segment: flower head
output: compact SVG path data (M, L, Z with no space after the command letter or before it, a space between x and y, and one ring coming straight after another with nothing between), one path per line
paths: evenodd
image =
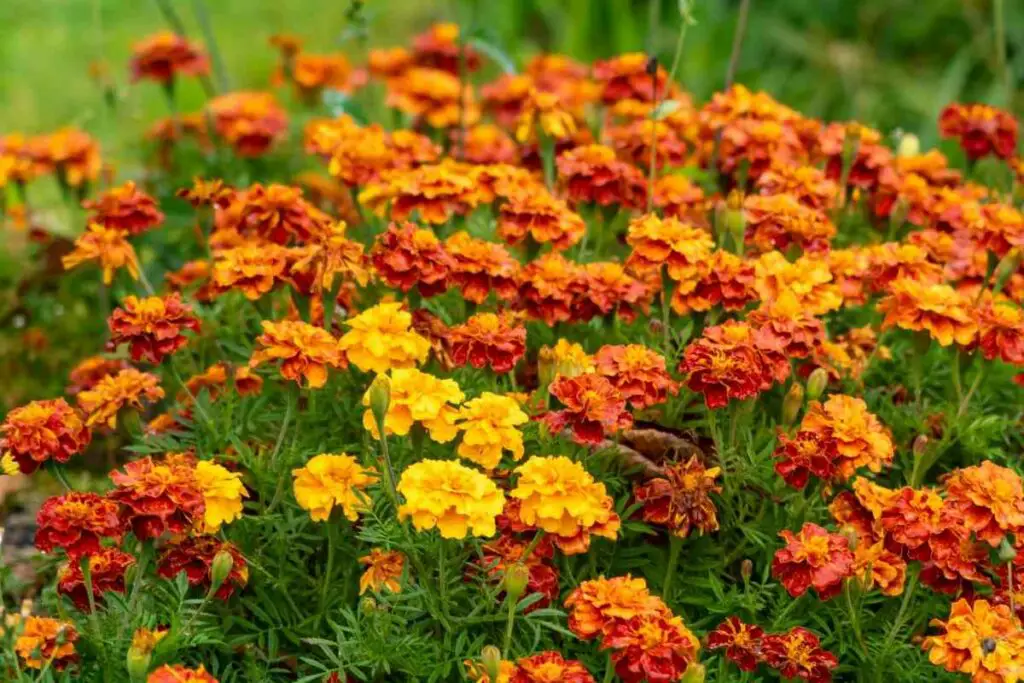
M204 501L203 523L200 528L203 533L212 534L218 532L223 525L241 517L243 508L242 498L248 496L240 473L230 471L221 465L210 461L203 460L196 463L194 474L197 486L202 493Z
M785 530L779 533L786 543L785 547L776 552L772 564L772 574L781 581L791 596L798 597L813 587L822 601L831 598L841 589L842 581L853 573L854 557L848 546L848 537L830 533L820 526L806 522L798 534Z
M159 211L156 201L153 197L137 188L134 182L130 181L122 185L103 192L98 199L82 201L82 206L91 212L89 223L97 223L111 229L124 231L132 235L136 235L158 226L164 219L164 214Z
M464 538L469 534L482 537L492 537L496 531L495 518L501 512L505 502L505 496L492 480L483 474L456 462L425 459L408 467L401 475L397 489L406 501L398 509L399 519L411 518L415 530L421 531L437 528L444 539Z
M686 280L696 272L699 265L709 258L714 244L709 234L705 231L673 218L660 218L652 214L646 214L630 222L625 240L633 248L626 265L640 273L657 271L664 265L669 276L676 281Z
M112 284L114 273L119 269L126 268L130 276L137 281L140 272L138 260L135 250L126 238L127 232L121 229L103 226L97 223L90 223L86 232L75 240L74 250L62 257L62 265L67 271L87 261L97 261L102 268L104 285Z
M646 196L646 183L643 175L638 168L616 158L615 152L612 148L601 145L592 144L580 146L562 153L557 158L556 162L559 180L565 187L568 196L574 203L587 202L607 206L615 203L631 209L642 206Z
M359 563L365 567L359 582L361 595L371 589L375 592L382 592L386 590L393 593L401 592L400 578L407 559L403 553L393 550L383 550L379 548L372 548L369 554L359 558Z
M466 231L459 231L445 241L444 246L451 259L449 276L453 284L461 291L463 298L472 303L481 304L487 300L489 293L493 291L499 300L512 301L517 295L517 281L520 269L520 265L501 244L472 238Z
M206 671L205 667L201 664L196 668L188 668L181 664L169 665L165 664L159 667L149 674L146 683L218 683L217 679Z
M71 622L43 617L29 616L25 620L20 634L14 643L14 647L24 666L30 669L41 670L45 667L60 671L79 660L74 647L79 634Z
M444 70L427 67L414 66L387 81L387 105L424 122L432 128L442 129L457 126L461 120L468 124L477 123L480 115L479 107L474 100L472 88L465 84L454 74Z
M74 455L81 453L90 443L91 433L79 414L62 398L48 400L34 401L10 411L0 425L0 451L11 455L23 473L30 474L47 461L65 463Z
M54 171L69 187L80 188L97 179L102 168L102 162L99 145L90 135L74 127L65 127L49 134L33 138L28 142L26 152L32 159L37 167Z
M92 586L93 601L98 604L102 604L104 592L125 593L125 572L137 562L133 556L117 548L105 547L87 557ZM89 589L86 584L81 564L77 559L71 559L59 570L57 580L57 590L59 594L67 596L81 612L90 610Z
M232 544L212 536L192 536L172 540L163 548L158 561L157 573L164 578L172 579L184 571L190 586L201 586L207 589L213 585L214 578L213 574L214 562L218 555L225 553L230 556L232 561L230 570L213 595L218 599L227 600L236 589L242 589L248 583L249 573L247 563L239 550Z
M376 471L371 468L365 468L352 456L345 454L320 454L312 458L301 468L293 470L295 496L301 508L309 511L312 521L327 521L335 507L340 508L347 519L354 522L367 506L366 488L376 480Z
M582 281L578 286L578 290L572 313L572 320L576 322L589 320L596 316L608 316L616 314L626 322L630 322L635 319L638 311L646 311L656 289L650 282L633 277L619 262L591 262L583 266Z
M109 375L100 380L93 388L80 392L77 398L79 407L87 416L86 422L87 426L104 425L113 429L116 425L118 412L126 405L141 410L143 406L143 401L155 401L164 397L164 391L159 385L159 379L154 375L126 367L115 375Z
M719 527L716 505L709 495L722 491L715 481L720 473L720 467L708 468L694 455L688 461L666 465L662 476L655 477L634 487L634 497L642 505L641 514L644 521L667 526L675 536L687 537L694 528L701 534L717 531Z
M223 292L233 289L240 290L249 301L254 301L270 291L282 278L288 265L288 251L282 246L268 242L252 242L229 248L215 250L211 278L215 291Z
M993 547L997 547L1008 534L1020 536L1024 528L1024 489L1019 475L1015 471L986 460L979 465L954 470L944 480L947 503L970 531Z
M393 369L411 368L425 361L430 351L430 341L411 330L412 316L398 303L381 303L347 320L346 324L350 329L340 340L339 346L351 363L365 372L383 373Z
M820 648L820 639L806 628L796 627L785 633L766 635L762 640L761 650L764 661L786 678L800 678L812 683L829 683L832 679L831 671L838 666L838 660L832 653Z
M529 316L551 326L559 322L565 322L571 319L578 300L578 295L583 286L586 271L576 263L565 258L559 252L550 252L531 262L523 269L520 281L520 296Z
M753 397L770 387L774 380L772 360L759 345L753 330L744 323L730 321L725 324L706 329L703 336L687 346L678 370L688 376L687 385L691 390L703 393L708 408L715 409L726 406L730 400L743 400Z
M419 228L410 223L390 225L387 230L378 235L370 254L374 268L388 286L407 292L415 286L425 298L442 293L448 286L448 280L452 265L452 260L432 230Z
M867 408L866 404L862 399L834 393L824 404L812 401L801 424L801 430L816 432L822 440L833 440L838 456L835 466L837 474L844 480L850 478L858 468L866 466L873 472L880 472L882 467L891 463L894 456L894 447L890 433Z
M762 659L761 647L764 635L764 631L760 627L742 622L738 617L730 616L714 630L708 634L707 645L709 650L724 649L726 657L735 664L742 672L754 672Z
M993 605L985 599L970 601L961 598L952 605L948 620L933 620L932 625L942 630L941 634L925 638L922 647L928 651L929 660L934 664L952 672L959 672L971 675L973 681L982 682L1012 680L1019 677L1024 663L1024 637L1019 620L1013 615L1008 605Z
M970 160L976 160L990 154L1003 159L1008 159L1013 156L1017 148L1018 122L1011 113L994 107L982 104L964 104L954 103L947 106L941 113L939 119L939 129L943 138L956 138Z
M123 343L129 344L132 360L137 362L143 359L155 364L160 364L165 357L174 353L187 343L187 338L181 333L185 330L199 331L200 325L190 306L182 302L179 294L172 294L164 297L153 296L141 299L131 295L125 297L120 308L115 309L108 320L111 336L109 344L112 349Z
M468 401L460 408L457 427L463 434L457 452L460 457L475 463L488 470L494 469L500 462L503 451L508 450L514 460L520 460L524 453L523 437L518 427L530 420L520 408L515 398L484 392L478 397Z
M199 46L174 32L165 30L148 36L134 44L130 67L133 82L144 79L152 80L165 85L172 83L177 75L196 76L203 76L209 73L210 63L205 53Z
M549 650L519 659L516 663L515 672L511 675L509 683L595 683L595 679L579 661L573 660L567 660L558 652Z
M700 645L699 641L684 624L681 618L670 614L665 612L649 612L614 624L604 638L602 648L611 650L616 673L627 683L638 683L642 681L663 680L667 681L680 680L691 663L696 661Z
M502 204L498 220L498 235L510 245L520 244L529 236L536 245L550 243L553 249L561 251L566 249L580 241L586 231L586 226L582 218L570 209L566 203L543 190L538 191L525 190L511 194L507 202Z
M605 636L618 624L643 615L666 612L667 608L661 600L650 593L644 579L627 575L609 578L602 577L581 582L570 594L565 601L565 605L570 611L568 621L569 628L581 639L589 640L597 636Z
M263 155L274 143L286 134L288 124L287 115L271 93L241 91L220 95L210 100L207 106L218 134L230 144L238 155L245 157L255 157Z
M596 373L608 378L611 382L634 408L641 409L665 402L669 394L676 394L679 386L668 374L663 356L644 346L632 344L623 346L607 345L600 348L594 357Z
M37 528L34 545L42 552L51 552L56 548L62 548L74 562L84 555L90 555L100 552L102 538L109 538L119 541L123 533L123 526L121 522L117 503L93 493L72 492L49 498L41 505L36 517Z
M760 251L785 250L793 244L805 251L822 251L827 249L837 230L822 210L807 207L789 194L767 195L769 196L753 195L747 197L743 204L746 226L746 241Z
M339 369L347 365L338 341L327 331L303 321L262 321L263 334L256 341L263 347L254 352L249 362L249 367L256 367L264 362L281 360L281 376L299 383L304 377L310 388L321 388L326 382L329 368Z
M609 379L602 375L594 373L570 377L558 377L550 384L550 392L563 405L563 409L547 413L544 419L549 428L556 433L568 428L572 430L573 439L582 444L598 444L607 436L632 425L632 417L626 410L626 398Z
M456 406L463 401L464 395L456 382L450 379L441 379L413 368L394 369L390 374L390 401L384 423L385 433L406 436L415 423L420 423L435 441L445 443L453 439L457 433L456 421L459 413ZM371 406L369 389L363 398L363 405L367 407L363 419L363 425L376 438L381 438Z
M107 496L122 505L122 518L140 540L159 538L166 532L173 534L184 534L203 521L205 509L205 497L195 478L195 459L185 454L170 454L160 461L155 461L149 456L126 464L122 471L111 472L110 477L116 488Z
M501 374L511 372L526 350L526 328L516 322L514 317L507 314L479 313L472 316L463 324L454 326L447 331L446 343L449 347L452 360L457 366L470 365L478 370L489 366L495 372Z
M758 297L754 287L755 277L754 266L749 262L729 252L722 250L715 250L704 261L698 262L696 268L686 269L684 278L677 281L672 293L672 308L681 315L687 315L692 311L705 312L719 305L726 311L742 310L746 305Z
M904 278L892 282L889 296L878 303L878 310L884 313L883 329L895 326L904 329L926 332L942 346L948 346L955 342L961 345L969 345L977 335L977 324L972 316L970 300L964 295L946 284L927 284Z
M609 59L596 62L593 67L593 76L601 86L601 100L607 104L612 104L621 100L637 100L645 102L659 102L666 98L674 87L668 78L668 73L659 65L654 66L655 71L651 75L648 55L641 52L634 52L619 55Z

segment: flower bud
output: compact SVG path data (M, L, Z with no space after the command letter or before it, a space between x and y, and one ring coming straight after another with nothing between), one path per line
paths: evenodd
M740 569L742 578L744 582L748 582L752 576L753 570L753 564L752 560L748 559L744 559L741 563Z
M369 596L366 596L360 600L359 607L360 612L364 615L369 615L373 613L377 610L377 603L375 599Z
M126 658L126 667L131 683L143 683L146 679L152 658L151 653L133 646L128 651Z
M226 550L220 550L215 555L211 565L210 576L211 574L211 584L209 592L212 596L223 584L230 574L234 565L234 559L230 552Z
M803 404L804 394L804 390L802 385L798 383L794 383L784 398L782 406L782 425L789 426L795 422Z
M687 668L682 678L680 679L681 683L704 683L706 676L706 667L702 664L698 662L692 662Z
M499 677L502 658L502 653L498 648L492 645L487 645L482 648L481 653L481 662L491 682L498 681Z
M745 214L743 208L743 193L737 190L733 190L728 196L726 204L726 208L722 216L722 224L725 234L730 236L737 247L737 252L742 252L742 248L744 243L746 222Z
M376 422L378 428L382 428L390 405L391 391L391 383L390 378L386 375L378 375L371 384L368 391L369 403L370 408Z
M506 569L503 580L503 587L509 599L515 602L521 597L527 586L529 578L529 571L527 567L520 563L516 563Z
M903 158L913 156L920 154L920 143L918 138L915 134L906 133L901 136L897 151L897 156Z
M1021 250L1015 247L1009 250L1005 256L999 261L994 271L992 280L993 284L993 291L997 292L1001 291L1007 280L1016 272L1020 265L1021 261Z
M912 454L915 459L923 456L928 448L929 440L928 435L921 434L915 438L912 444Z
M825 369L819 367L810 373L807 382L807 388L806 392L808 400L816 400L820 398L828 384L828 374Z
M848 548L851 550L856 550L858 544L860 539L856 530L852 526L846 525L840 529L840 534L846 538L848 542Z
M1004 563L1008 563L1014 560L1017 556L1017 550L1011 542L1009 536L1004 536L998 548L998 558Z

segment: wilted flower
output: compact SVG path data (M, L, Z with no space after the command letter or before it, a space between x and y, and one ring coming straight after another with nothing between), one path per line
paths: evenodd
M155 401L164 397L164 391L159 385L159 379L154 375L126 367L115 375L109 375L100 380L93 388L79 392L77 399L80 409L85 413L87 426L105 425L111 429L116 427L118 413L125 405L140 410L144 409L143 401Z
M90 443L91 433L79 414L61 398L49 400L34 401L10 411L0 425L0 451L13 457L22 473L31 474L42 464L51 460L58 463L66 463L72 456L82 452Z
M372 548L369 555L359 557L359 564L366 566L360 578L360 594L364 594L368 589L378 593L386 590L393 593L401 592L401 585L398 580L401 576L406 562L406 556L397 550L383 550L379 548Z
M295 498L303 509L308 510L313 521L328 521L334 507L340 508L348 520L354 522L367 507L368 499L365 489L376 480L376 471L372 468L364 468L353 456L343 454L322 454L314 456L301 468L292 470Z
M61 671L78 661L74 643L78 640L78 633L71 622L43 617L29 616L25 620L21 631L14 644L14 648L26 668L38 670L51 669Z
M516 322L514 317L507 314L479 313L472 316L464 323L448 329L446 343L450 350L452 362L457 366L470 365L478 370L489 366L495 373L503 374L512 371L519 359L523 357L526 349L526 328Z
M125 593L125 572L137 562L133 556L117 548L107 547L88 555L84 562L88 562L93 599L96 604L102 604L104 592ZM90 609L89 595L81 565L78 558L72 558L58 571L57 584L57 592L70 598L79 610L86 611Z
M469 534L482 537L492 537L496 531L495 517L500 514L505 502L505 496L490 479L481 473L455 462L426 459L407 467L401 476L396 490L406 499L397 512L400 519L411 518L415 529L421 531L437 528L444 539L464 538Z
M564 407L560 410L548 412L544 417L544 421L553 432L558 433L565 429L571 429L573 439L580 444L599 444L605 437L632 425L632 417L626 410L626 399L609 379L600 374L583 374L575 377L558 376L551 384L549 390Z
M381 303L347 320L346 324L350 329L340 340L339 347L346 355L349 361L365 372L383 373L393 369L410 368L425 361L430 351L430 341L410 329L413 317L398 303Z
M164 546L158 561L157 573L164 578L173 579L180 573L185 572L190 586L201 586L208 589L214 585L217 578L221 579L221 584L215 589L214 597L226 601L236 589L242 589L248 583L249 573L247 563L239 550L232 544L212 536L192 536L173 540ZM214 576L216 560L222 553L231 557L231 568L224 578Z
M200 325L190 306L182 302L179 294L172 294L164 297L153 296L141 299L131 295L125 297L120 308L115 309L108 320L111 336L109 344L112 349L123 343L129 344L132 360L137 362L143 359L155 364L161 363L165 357L174 353L189 341L181 332L188 330L198 333Z
M675 535L684 538L694 529L700 534L717 531L719 527L716 505L709 494L721 492L721 487L714 483L721 471L718 467L706 468L696 455L685 462L673 463L666 466L662 475L650 479L634 486L634 495L641 508L641 515L644 521L665 526Z
M107 285L112 284L114 273L119 269L126 268L130 276L135 280L139 279L140 270L137 256L135 250L127 239L127 232L121 229L105 227L96 223L90 223L86 232L75 240L74 250L62 257L62 265L67 271L87 261L97 261L103 272L103 282Z
M321 388L326 382L329 368L342 369L347 363L337 340L328 331L301 321L282 320L278 321L262 321L263 334L256 339L263 348L255 350L248 364L254 368L267 361L281 361L280 371L282 377L300 383L304 377L310 388Z
M140 540L156 539L166 532L172 534L183 534L202 523L205 510L205 500L195 476L196 461L190 456L182 454L169 454L161 461L154 461L150 456L124 464L123 471L112 471L110 477L116 488L108 494L109 499L122 504L122 518Z
M101 552L101 539L108 538L119 541L123 533L123 526L119 517L118 503L93 493L72 492L49 498L41 506L36 516L35 546L42 552L51 552L56 548L62 548L73 562L81 557Z
M848 546L848 537L830 533L820 526L806 522L798 534L784 529L779 535L786 543L785 547L776 551L772 564L772 573L783 585L792 597L799 597L813 586L821 600L828 600L840 591L843 580L853 574L854 557Z

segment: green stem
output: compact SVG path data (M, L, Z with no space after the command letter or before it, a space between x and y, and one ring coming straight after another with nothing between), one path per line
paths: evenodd
M966 412L972 397L980 385L986 373L988 366L983 363L971 385L961 401L956 416L958 421Z
M1011 71L1007 60L1006 47L1005 14L1004 0L993 0L993 19L997 66L1004 89L1005 100L1004 105L1008 107L1012 106L1012 99L1013 93Z
M667 269L662 271L661 308L662 317L663 335L664 354L667 360L671 362L673 359L671 351L670 304L670 298L672 285L672 281L668 274Z
M517 601L510 598L506 598L507 606L506 626L503 644L503 656L510 659L511 647L516 608Z
M603 679L603 683L610 683L614 680L615 674L615 668L614 663L612 659L611 654L608 655L608 660Z
M851 588L852 582L848 579L843 588L843 592L854 633L860 646L865 658L868 658L868 650L862 634L858 612L854 607L851 594L852 592Z
M215 37L204 0L193 0L193 11L195 15L212 61L218 89L222 92L229 91L230 87L223 59Z
M538 142L542 159L545 184L548 189L553 189L555 181L555 143L553 139L541 131L538 134L539 138Z
M899 629L902 627L905 614L909 606L917 584L918 576L918 572L912 572L905 589L902 602L892 626L885 640L883 651L887 651L889 646L895 638Z
M335 553L335 545L333 535L333 526L330 518L326 521L327 553L327 560L324 574L322 580L320 603L321 617L326 613L327 600L333 568Z
M671 534L669 538L669 550L668 561L665 572L665 576L663 584L662 597L667 602L670 596L670 591L675 574L682 545L682 539L674 534Z

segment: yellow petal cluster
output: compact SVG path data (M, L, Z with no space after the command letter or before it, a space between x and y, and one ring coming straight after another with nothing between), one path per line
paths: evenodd
M197 484L204 496L205 508L202 533L213 534L220 530L221 526L242 517L242 498L249 496L242 482L242 474L233 472L220 465L209 461L199 461L196 465L194 474Z
M419 423L426 428L431 438L440 443L451 441L457 433L456 421L460 413L455 406L463 401L464 395L456 382L450 379L441 379L413 368L393 370L390 375L390 401L384 424L386 433L403 436L408 434L414 423ZM379 438L376 422L370 409L370 390L364 394L362 404L368 408L363 415L363 425L375 438Z
M483 474L457 462L426 459L410 466L402 473L397 489L406 501L399 509L399 519L411 518L414 527L420 531L437 528L444 539L463 539L469 534L482 537L494 536L496 530L495 517L503 511L505 496L492 480Z
M514 460L520 460L524 453L523 437L517 426L527 423L529 419L526 413L522 411L515 398L484 392L481 396L468 401L460 411L458 429L464 433L457 450L459 456L477 464L488 470L494 469L499 464L503 450L508 450Z
M377 305L346 321L350 330L340 339L340 347L346 354L350 362L365 372L383 373L398 368L410 368L426 360L431 347L429 341L411 329L412 317L399 303L390 302Z
M308 510L313 521L327 521L334 507L340 506L346 518L354 522L367 505L365 497L361 492L376 479L376 471L372 468L364 468L355 457L345 454L321 454L310 459L305 467L293 470L295 496L301 508Z

